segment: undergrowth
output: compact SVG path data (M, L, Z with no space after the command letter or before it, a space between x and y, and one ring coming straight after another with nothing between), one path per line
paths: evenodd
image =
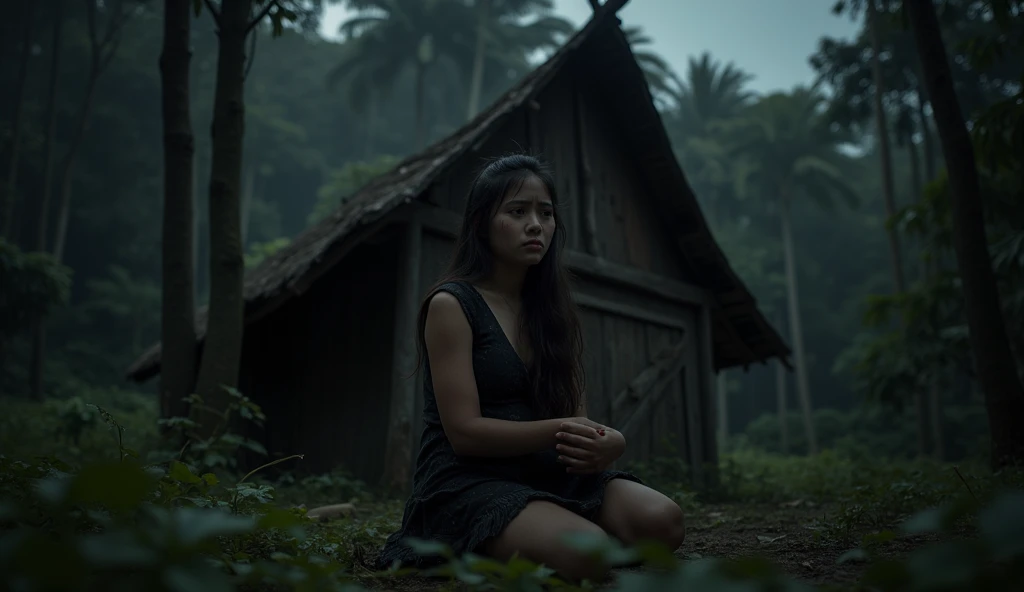
M239 448L266 455L260 446L225 429L201 438L187 417L164 422L164 427L188 439L189 444L177 450L157 445L155 426L130 430L104 407L77 401L50 404L45 429L33 436L23 422L19 449L0 457L0 572L5 590L157 590L198 592L240 590L368 590L452 587L473 590L591 589L591 583L568 584L549 569L518 557L505 564L471 554L457 556L445 547L426 541L409 541L419 553L440 556L440 566L432 570L369 570L372 555L401 519L401 503L382 501L378 493L342 471L313 477L288 471L302 456L269 460L260 468L243 474L235 462ZM717 482L698 492L685 485L687 468L672 456L636 466L638 474L697 516L709 504L808 504L823 508L815 527L820 543L852 547L839 561L867 563L856 590L1012 590L1024 577L1024 495L1020 473L992 474L973 464L958 467L918 461L876 463L825 452L812 458L783 457L753 450L736 450L722 457ZM607 541L578 538L570 543L614 566L640 561L647 569L620 572L611 590L811 590L763 558L683 560L660 546L623 548ZM222 424L232 426L229 415L260 424L264 419L260 408L234 390ZM305 505L348 502L358 515L326 522L310 519ZM882 552L893 539L925 536L932 541L897 559ZM38 456L21 452L49 435ZM148 446L143 454L131 444Z

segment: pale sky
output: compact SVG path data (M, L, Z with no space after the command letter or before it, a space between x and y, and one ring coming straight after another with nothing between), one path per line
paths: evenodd
M856 34L857 25L847 16L835 16L830 12L835 0L630 0L619 13L624 26L639 26L653 41L650 47L666 59L679 76L684 76L689 58L707 51L716 61L731 62L755 77L748 86L759 93L790 89L795 85L812 83L814 75L807 58L816 50L819 39L824 36L847 38ZM555 12L580 27L589 17L591 10L587 0L554 0ZM336 36L338 25L348 17L347 9L334 6L326 8L321 32L328 37Z

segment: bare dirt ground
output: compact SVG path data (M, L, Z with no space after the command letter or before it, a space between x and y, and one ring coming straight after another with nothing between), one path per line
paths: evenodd
M862 574L865 564L857 561L838 564L837 560L845 552L856 547L861 535L869 531L837 533L827 527L834 508L808 504L796 500L783 504L739 505L735 504L706 506L691 522L686 542L676 554L686 559L705 557L734 558L759 555L768 558L791 576L811 584L842 584L856 581ZM886 545L884 553L898 556L921 544L923 538L894 540Z
M861 528L855 531L847 531L837 528L834 516L837 508L806 503L800 499L778 504L710 504L691 511L688 520L686 541L675 554L684 561L706 558L736 558L759 556L769 559L791 577L815 586L830 585L841 589L857 581L867 565L862 561L836 562L843 553L858 546L862 536L881 528ZM445 582L414 577L407 577L386 582L379 581L371 585L376 589L393 590L437 590L446 586ZM900 557L928 541L930 537L899 537L887 543L880 549L880 556Z

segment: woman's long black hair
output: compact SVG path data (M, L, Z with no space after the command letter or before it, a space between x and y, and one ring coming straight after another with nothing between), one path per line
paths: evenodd
M566 240L566 230L558 211L558 202L554 178L548 167L538 158L522 154L513 154L493 160L478 174L471 187L453 257L447 270L427 294L419 310L417 348L420 365L425 357L424 332L429 300L441 284L454 281L474 283L486 278L494 267L489 238L491 220L497 208L510 192L517 192L529 177L536 177L545 185L552 199L556 227L550 248L540 263L531 267L525 278L522 295L521 320L534 351L530 372L532 406L540 416L550 418L577 415L585 387L585 376L582 363L582 337L579 319L569 288L569 275L561 259Z

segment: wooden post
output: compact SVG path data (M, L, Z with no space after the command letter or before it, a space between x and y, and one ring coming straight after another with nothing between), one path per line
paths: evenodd
M703 411L703 445L705 470L701 472L705 480L701 484L705 487L712 487L716 485L718 480L718 450L716 438L716 416L714 395L716 379L715 378L713 328L710 305L704 305L699 308L698 319L698 347L700 370L700 407Z
M394 491L408 491L410 484L410 471L413 454L413 434L415 418L415 400L418 390L415 377L409 377L416 365L416 323L419 301L422 242L422 223L414 212L407 224L398 263L395 301L390 412L388 426L382 485Z

